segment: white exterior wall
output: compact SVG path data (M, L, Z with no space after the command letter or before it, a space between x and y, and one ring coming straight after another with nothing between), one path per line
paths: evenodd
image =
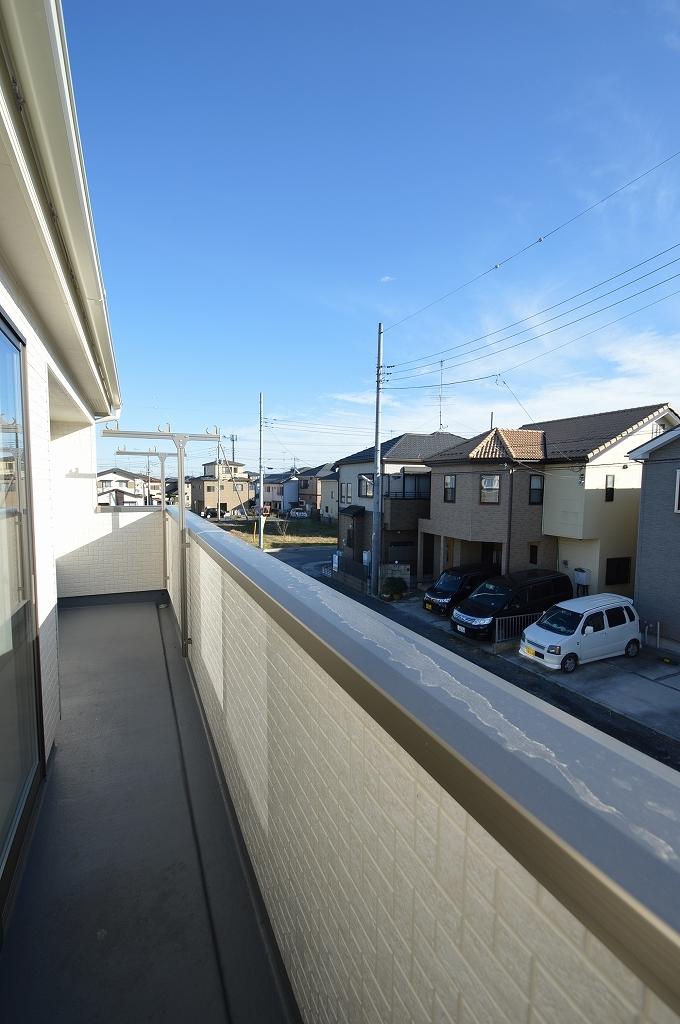
M87 596L163 589L165 585L162 576L162 509L146 507L123 509L112 507L90 515L86 523L87 531L71 539L57 561L57 580L59 597Z
M420 1024L677 1024L680 1020L659 999L452 799L207 553L193 542L189 546L191 665L243 833L303 1018L308 1022L414 1022ZM177 614L177 563L172 555L170 589ZM172 552L177 542L177 523L169 522Z

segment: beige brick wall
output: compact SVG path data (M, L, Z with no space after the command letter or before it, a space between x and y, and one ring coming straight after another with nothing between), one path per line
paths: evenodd
M679 1019L529 874L302 650L204 550L192 542L189 547L191 664L252 861L302 1014L306 1022L405 1022L449 1024L678 1024ZM171 557L171 593L177 601L176 556ZM176 546L177 526L172 521L168 531Z

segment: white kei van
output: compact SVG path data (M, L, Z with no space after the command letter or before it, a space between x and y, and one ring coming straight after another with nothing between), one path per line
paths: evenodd
M635 657L640 649L640 632L639 619L630 598L605 593L559 602L547 610L537 622L528 627L522 634L519 653L530 660L539 661L548 668L572 673L579 664L619 655Z

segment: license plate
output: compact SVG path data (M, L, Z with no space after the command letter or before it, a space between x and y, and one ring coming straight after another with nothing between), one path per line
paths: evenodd
M432 604L428 602L425 603L425 608L428 610L432 610Z
M526 654L530 656L535 656L536 652L535 651L532 647L528 646L527 647L526 644L524 649Z
M457 625L457 627L456 627L458 632L465 634L466 630L465 627L461 626L462 625Z

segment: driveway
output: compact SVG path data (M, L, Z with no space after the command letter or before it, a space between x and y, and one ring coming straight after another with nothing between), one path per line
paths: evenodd
M509 662L588 699L634 719L663 734L680 740L680 664L678 660L651 647L645 647L635 659L612 658L579 666L573 674L567 675L561 672L552 672L544 666L521 657L515 650L498 655Z

